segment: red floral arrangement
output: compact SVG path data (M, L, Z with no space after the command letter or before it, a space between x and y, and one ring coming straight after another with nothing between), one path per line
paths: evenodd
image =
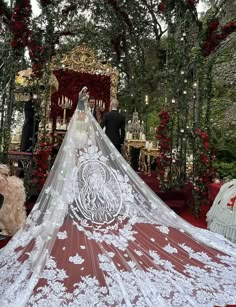
M50 157L52 149L51 143L47 142L42 142L40 143L39 143L36 149L34 156L34 169L32 172L33 177L32 182L32 183L34 187L37 192L40 192L47 178L50 166Z
M232 21L226 24L219 29L219 24L218 20L212 20L208 26L206 39L205 40L202 46L202 49L204 56L209 56L219 45L222 41L226 40L229 35L236 31L236 22Z
M53 121L55 127L57 117L63 118L63 112L62 108L58 106L58 98L62 98L62 95L67 97L74 102L71 109L67 111L66 116L68 118L72 117L77 104L79 91L81 90L83 86L87 86L91 95L96 99L102 100L105 104L105 106L107 112L109 107L110 101L110 85L111 81L109 76L85 73L82 73L70 70L61 70L54 71L54 73L59 83L59 88L57 92L52 95L51 113L51 117Z
M170 122L170 115L167 111L163 111L159 113L160 122L159 126L157 130L158 131L157 138L159 141L160 153L158 158L157 159L158 172L162 189L166 188L165 187L165 170L169 165L171 157L171 143L170 145L171 140L170 131L171 131Z
M31 15L31 7L30 0L17 0L15 4L14 11L12 15L11 24L11 28L13 35L13 37L11 43L11 47L15 50L17 55L21 54L20 50L24 49L24 47L28 44L29 30L28 28L29 24L29 19Z
M208 186L212 181L215 176L215 171L213 166L213 162L215 158L213 149L210 144L209 136L206 132L199 128L195 132L196 143L195 141L196 147L194 157L194 177L193 181L194 190L193 192L196 212L199 216L200 210L201 205L208 204Z

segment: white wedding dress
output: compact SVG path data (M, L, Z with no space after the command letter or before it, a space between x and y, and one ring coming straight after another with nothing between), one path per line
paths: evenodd
M76 110L55 162L37 202L27 220L26 226L15 235L5 248L0 251L0 307L18 307L25 306L50 307L68 306L66 307L142 306L170 307L177 306L224 306L228 304L236 304L236 246L226 240L221 236L192 226L180 218L159 199L130 167L111 143L92 116L85 109L86 117L82 122L77 119L80 110Z

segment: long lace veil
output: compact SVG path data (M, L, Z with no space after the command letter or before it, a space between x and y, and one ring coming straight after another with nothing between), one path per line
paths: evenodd
M236 257L236 247L221 237L206 230L199 229L190 225L169 209L132 169L115 148L85 106L84 110L77 108L71 120L69 127L50 173L24 228L17 232L5 248L0 251L0 306L159 306L212 306L216 303L235 303Z

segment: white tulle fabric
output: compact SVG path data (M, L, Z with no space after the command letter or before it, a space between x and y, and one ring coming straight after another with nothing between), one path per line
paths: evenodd
M36 306L40 307L79 306L155 306L159 307L178 306L210 306L232 304L236 303L236 247L219 235L193 227L180 218L172 211L153 193L130 167L107 138L90 113L86 112L85 121L78 121L79 109L74 115L55 162L39 198L27 220L26 226L20 230L0 253L0 306L5 307Z
M221 188L215 199L213 204L207 214L208 229L214 232L224 235L228 239L235 243L236 243L236 179L231 181L224 184Z

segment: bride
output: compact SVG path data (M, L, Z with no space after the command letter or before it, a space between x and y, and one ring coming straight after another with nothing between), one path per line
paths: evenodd
M25 227L18 232L0 253L0 307L39 306L52 307L67 306L71 307L84 306L159 306L223 306L236 303L236 247L221 236L192 226L180 218L172 211L153 193L130 167L115 148L87 109L88 88L83 88L80 93L78 104L61 147L45 185L32 211L28 217Z

